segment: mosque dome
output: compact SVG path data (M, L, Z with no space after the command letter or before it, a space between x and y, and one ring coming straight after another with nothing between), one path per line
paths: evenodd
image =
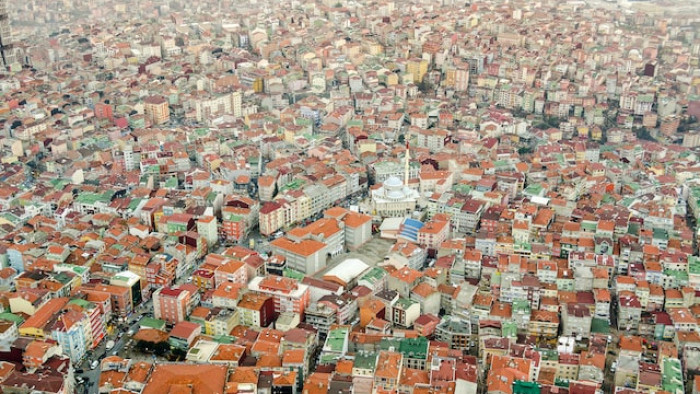
M403 186L403 182L398 178L394 176L391 176L385 180L383 184L384 188L389 191L398 190L400 190Z

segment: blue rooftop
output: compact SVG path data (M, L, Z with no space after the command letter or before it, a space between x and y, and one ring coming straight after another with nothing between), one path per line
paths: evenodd
M406 218L403 224L403 227L400 234L400 237L407 239L413 242L417 242L417 238L418 232L425 224L415 219Z

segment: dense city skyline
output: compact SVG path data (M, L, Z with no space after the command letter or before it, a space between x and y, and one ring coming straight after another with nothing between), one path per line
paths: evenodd
M76 1L0 0L0 369L0 392L47 393L501 394L700 393L700 257L698 249L700 206L700 1L403 1L379 0L251 1L223 0Z

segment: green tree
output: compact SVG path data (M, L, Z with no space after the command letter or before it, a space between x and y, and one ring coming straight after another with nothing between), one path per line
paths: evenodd
M643 140L652 141L656 141L656 140L651 134L648 129L644 128L646 127L643 127L639 128L633 129L638 139Z
M171 359L176 362L185 360L187 353L187 352L179 348L173 348L171 351Z
M136 342L135 349L138 351L143 353L144 352L149 351L153 343L141 340L139 340Z
M170 349L170 345L166 342L159 342L154 345L154 353L158 356L162 356L167 353Z
M428 93L432 90L432 86L430 82L429 82L427 78L425 78L418 84L418 88L420 92L424 93Z

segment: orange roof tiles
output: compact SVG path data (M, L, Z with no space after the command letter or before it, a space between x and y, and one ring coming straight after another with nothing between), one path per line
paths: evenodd
M210 361L218 361L235 362L239 362L245 355L247 350L245 347L234 344L220 344L217 348L213 355L210 357Z
M401 378L400 384L408 386L413 387L420 384L421 385L429 384L431 380L429 371L424 370L412 369L408 368L403 371Z
M144 394L153 394L172 393L181 386L188 387L191 394L223 394L226 381L227 371L227 367L223 366L198 364L161 364L156 366L150 378L142 392Z
M141 361L142 362L137 362L132 365L127 375L124 379L125 382L129 382L132 381L141 383L145 383L149 376L153 365L149 363Z
M122 387L124 383L124 379L127 374L126 372L122 372L115 370L109 370L107 371L102 371L99 377L99 383L98 387L108 387L112 389L116 389Z
M425 299L426 298L437 291L436 289L426 282L422 282L414 287L412 291L412 293L417 295Z
M258 374L254 368L250 367L239 367L234 369L233 369L228 379L229 382L244 383L251 383L258 384Z
M417 280L423 276L421 272L408 267L404 267L398 270L397 270L390 274L393 277L403 282L408 283L413 283Z
M354 212L349 212L343 219L346 226L350 228L356 228L370 221L371 221L371 216Z
M619 339L619 346L618 346L621 351L625 351L642 352L643 349L642 344L642 338L637 336L622 335Z
M285 351L282 357L282 364L285 365L294 364L296 365L304 363L306 356L306 349L291 349L286 351Z
M378 356L376 364L375 377L390 379L400 379L400 368L402 364L402 356L400 353L385 351L381 351Z
M68 298L63 297L61 298L55 298L51 299L40 308L28 319L20 326L20 329L25 328L43 328L53 316L65 306L68 302Z
M326 247L325 243L310 239L305 239L298 242L291 241L290 238L282 237L270 242L271 246L277 247L298 255L307 257L319 252Z

